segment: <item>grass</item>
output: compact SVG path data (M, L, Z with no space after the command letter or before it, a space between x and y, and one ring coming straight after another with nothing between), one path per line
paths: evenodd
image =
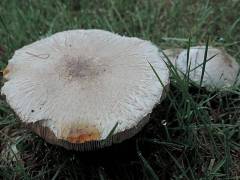
M162 104L155 108L151 116L151 122L137 135L133 138L120 144L94 152L78 152L70 151L48 144L40 138L23 128L4 100L0 99L0 179L99 179L103 180L108 179L240 179L240 108L239 88L230 89L226 91L208 92L204 89L200 89L191 84L188 79L182 80L173 68L169 67L173 75L169 92ZM112 31L129 36L135 36L145 39L150 40L161 48L187 48L189 44L194 45L204 44L208 41L209 46L223 47L234 57L240 61L240 5L239 0L213 0L209 1L185 0L107 0L103 1L73 0L50 1L44 0L27 0L23 1L13 0L0 0L0 69L4 68L16 49L41 38L62 30L81 28L97 28Z

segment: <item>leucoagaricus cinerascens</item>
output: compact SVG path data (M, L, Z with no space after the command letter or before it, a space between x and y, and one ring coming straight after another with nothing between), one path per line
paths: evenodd
M151 112L155 105L159 103L163 93L164 86L167 86L169 82L169 72L164 62L159 53L158 48L148 41L135 38L126 37L102 30L71 30L58 33L17 50L5 69L3 74L6 81L1 91L2 95L5 95L6 100L22 122L40 136L50 143L59 145L68 149L83 150L92 150L120 142L135 135L148 121ZM158 74L163 84L161 84L154 73L150 64L151 64Z

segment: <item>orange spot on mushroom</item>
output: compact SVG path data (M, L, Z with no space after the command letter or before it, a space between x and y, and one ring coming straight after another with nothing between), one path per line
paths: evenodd
M7 67L1 72L3 73L3 77L5 77L10 71L8 67Z
M95 128L88 128L86 129L77 129L76 131L76 129L70 132L67 138L67 142L68 141L71 143L83 143L88 141L92 141L100 139L100 132Z

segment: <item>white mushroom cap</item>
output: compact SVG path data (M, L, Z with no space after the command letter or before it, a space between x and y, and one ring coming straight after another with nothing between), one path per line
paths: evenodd
M233 57L232 57L223 50L211 47L209 47L207 53L207 60L204 73L203 79L202 86L211 89L216 89L228 87L233 86L236 81L238 77L239 69L239 65ZM189 78L198 84L200 84L204 59L204 57L206 46L203 46L190 47L189 58L189 63L190 67ZM187 50L183 50L178 56L175 62L175 66L178 70L184 74L187 74Z
M58 33L17 50L4 71L4 76L7 81L2 88L2 94L6 96L7 101L23 123L51 143L61 145L68 149L85 150L90 150L120 142L136 134L148 120L148 116L151 112L153 108L160 100L164 88L160 83L149 64L149 61L163 82L164 86L168 84L169 80L169 72L158 51L158 48L149 42L136 38L124 37L116 34L101 30L73 30ZM108 136L115 126L116 128L109 139Z

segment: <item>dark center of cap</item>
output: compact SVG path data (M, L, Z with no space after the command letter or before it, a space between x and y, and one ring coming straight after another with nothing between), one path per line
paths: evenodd
M106 69L104 65L100 62L100 59L92 57L80 56L78 56L64 55L61 60L61 67L60 76L66 78L64 79L74 80L93 79L94 79L99 76L104 72L106 71Z

